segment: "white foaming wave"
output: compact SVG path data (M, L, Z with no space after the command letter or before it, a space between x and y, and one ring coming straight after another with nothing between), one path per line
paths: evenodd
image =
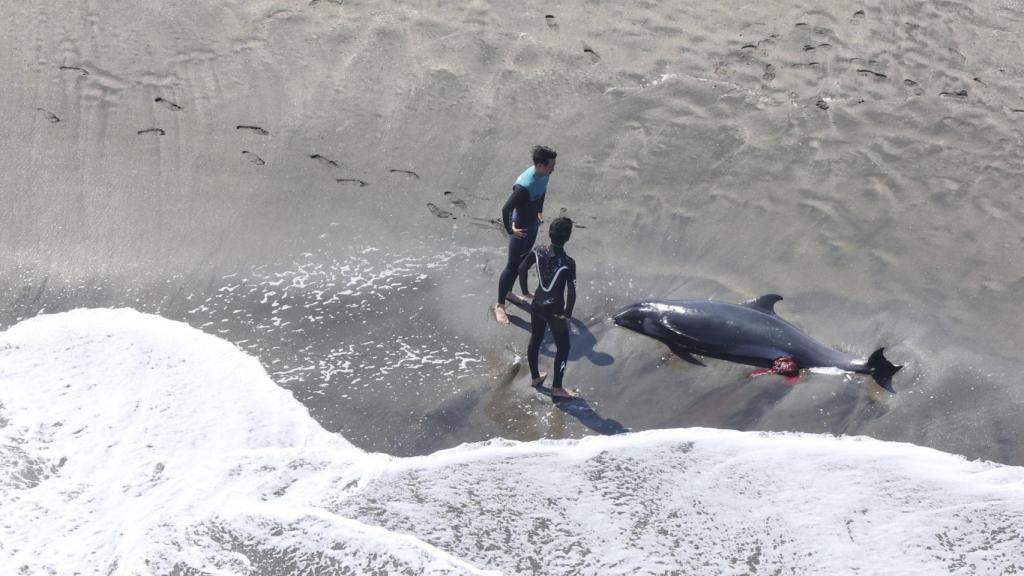
M127 310L82 310L24 321L0 337L0 401L5 425L0 430L0 573L5 574L119 574L210 573L277 573L295 561L363 572L394 567L472 573L476 569L414 538L329 514L305 497L354 490L367 474L389 460L388 456L367 454L319 427L291 395L273 383L258 362L230 344L181 324ZM325 538L343 546L319 548Z
M237 345L254 354L283 347L294 350L290 357L276 359L268 368L274 381L287 387L307 380L324 389L334 385L339 377L358 375L364 385L430 386L439 377L468 378L467 366L484 361L481 355L469 344L440 334L432 325L421 323L396 346L392 329L377 334L373 329L377 318L392 312L392 299L401 294L404 301L413 302L409 294L426 292L431 286L430 272L441 271L472 256L478 250L462 249L443 252L423 251L382 255L379 249L370 247L340 255L326 250L302 253L286 263L258 266L249 271L222 277L223 286L188 312L194 324L225 337L235 336ZM338 325L353 325L366 334L363 338L340 347L333 346ZM421 311L410 313L411 322Z
M24 321L0 337L0 573L163 574L331 574L354 573L478 574L489 569L511 574L758 573L995 574L1024 569L1024 469L979 462L915 446L857 438L694 429L668 430L579 440L524 443L496 440L409 459L369 454L322 430L290 395L275 385L256 361L228 343L181 324L127 310L83 310Z
M499 566L512 573L847 574L1017 574L1024 566L1024 469L979 462L917 446L858 437L838 438L806 434L752 433L704 429L680 429L563 442L511 443L501 441L398 461L368 485L361 499L337 504L340 513L387 527L414 526L422 537L478 565ZM544 569L529 568L537 560Z

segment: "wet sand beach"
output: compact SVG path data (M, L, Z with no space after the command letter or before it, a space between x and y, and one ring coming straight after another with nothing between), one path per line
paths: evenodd
M0 327L37 315L84 307L129 307L188 323L246 350L325 427L364 449L410 456L496 436L525 440L696 426L868 435L1016 465L1024 465L1020 302L1024 301L1024 139L1024 6L1014 2L837 2L824 9L812 2L590 3L260 1L139 6L128 2L27 4L11 7L3 25L0 161ZM530 388L525 359L529 314L515 309L512 327L500 327L490 314L507 248L499 213L534 144L548 144L560 153L545 205L546 218L567 214L579 224L567 249L579 266L579 296L567 384L581 389L584 400L557 403ZM750 378L750 368L715 360L690 365L656 342L611 324L616 309L646 298L707 298L738 302L765 293L782 294L777 312L826 344L865 355L879 347L904 369L894 378L895 396L863 377L806 373L794 387L775 377ZM542 365L551 366L553 347L542 349Z

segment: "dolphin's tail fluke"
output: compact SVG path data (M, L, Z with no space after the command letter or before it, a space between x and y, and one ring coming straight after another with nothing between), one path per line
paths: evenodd
M870 373L876 382L885 389L892 393L896 393L892 386L892 376L904 366L900 365L893 365L883 354L884 348L880 348L872 353L867 362L867 366L871 369Z

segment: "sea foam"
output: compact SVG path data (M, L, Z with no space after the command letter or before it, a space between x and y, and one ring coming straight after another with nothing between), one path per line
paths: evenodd
M521 443L498 439L408 459L368 453L317 426L300 403L272 381L258 361L229 343L180 323L124 310L81 310L23 321L0 336L0 574L18 574L586 574L811 574L1001 574L1024 569L1024 469L980 462L916 446L863 438L693 429L662 430L616 436Z

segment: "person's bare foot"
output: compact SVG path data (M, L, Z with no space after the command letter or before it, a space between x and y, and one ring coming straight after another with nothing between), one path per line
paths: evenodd
M531 380L531 386L536 387L541 387L545 380L546 380L547 374L546 372L540 372L538 377Z
M495 304L494 311L495 317L499 324L505 325L509 325L510 323L507 313L503 304Z
M579 397L579 392L574 389L568 389L560 387L553 387L551 394L553 397L566 398L575 398Z
M533 294L528 292L524 292L519 298L520 298L520 300L527 303L532 302L533 298Z

